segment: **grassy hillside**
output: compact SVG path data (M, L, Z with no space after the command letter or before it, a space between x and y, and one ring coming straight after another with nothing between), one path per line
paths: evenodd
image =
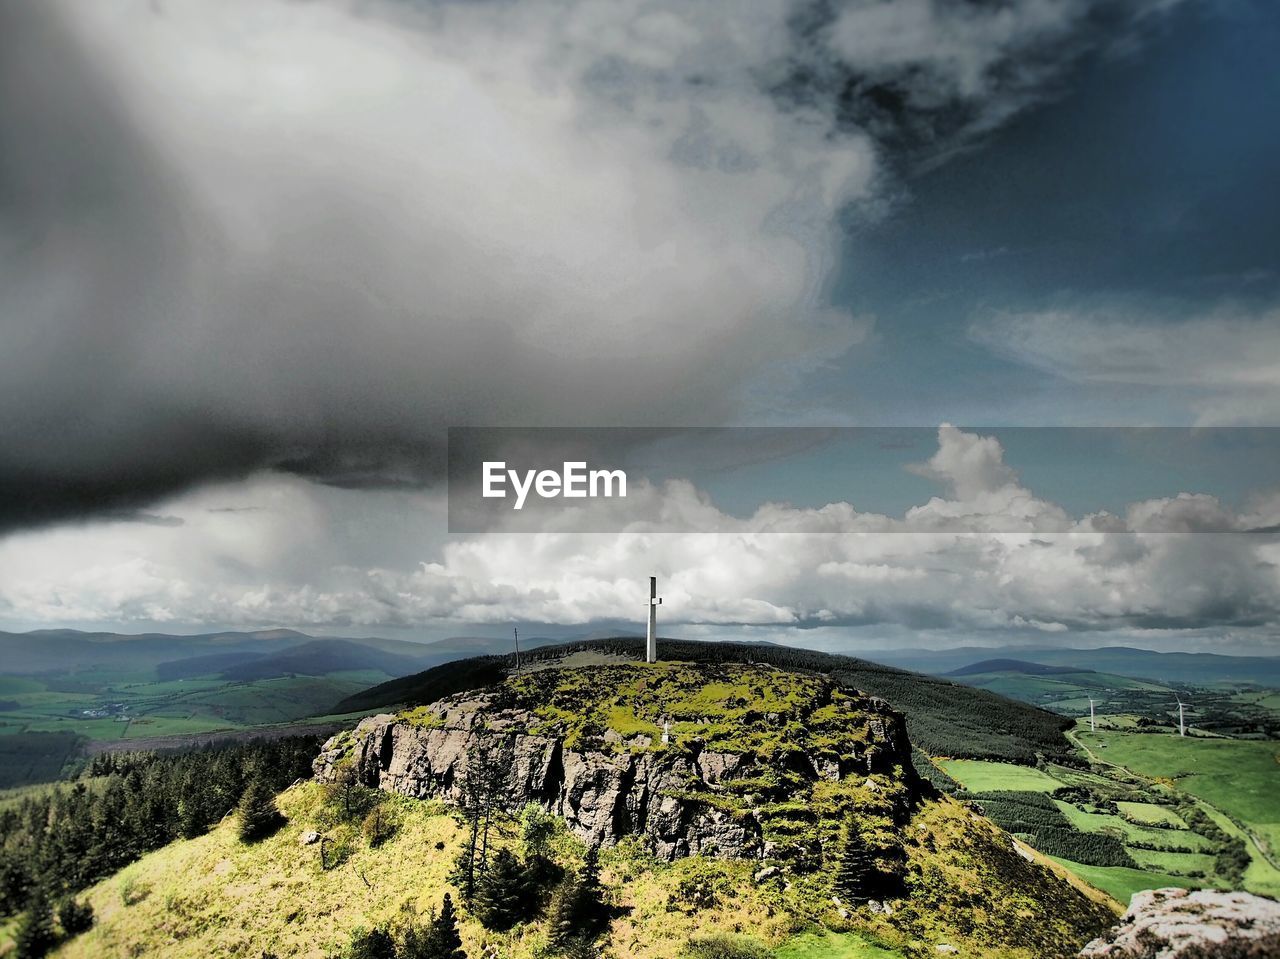
M934 755L1002 759L1024 763L1034 761L1036 755L1065 756L1069 748L1060 731L1070 723L1046 711L981 690L936 677L925 676L844 656L768 645L661 640L660 655L663 660L708 663L765 663L785 669L822 672L841 684L883 698L906 715L912 742ZM449 694L492 684L513 666L513 656L487 656L458 661L376 686L343 700L332 709L336 712L372 711L400 705L427 703ZM642 640L611 639L540 648L526 656L527 663L543 662L579 650L639 658L642 654Z
M888 918L863 906L841 911L816 879L785 886L775 880L753 881L758 864L692 858L660 865L625 844L604 854L603 878L615 909L607 946L609 955L642 959L677 959L692 937L723 933L747 937L789 959L880 959L937 955L936 945L954 945L962 956L1044 959L1069 955L1115 912L1014 850L1002 834L949 800L926 803L904 832L909 894ZM399 825L390 839L372 848L318 784L305 784L286 791L279 801L289 823L274 836L249 846L239 841L231 820L201 838L175 843L132 865L87 893L98 918L94 929L60 948L58 957L258 957L268 950L279 956L336 956L356 927L396 926L439 905L465 831L452 810L436 804L384 795L385 811ZM464 909L461 930L467 954L477 958L489 950L509 959L534 959L545 954L546 921L524 923L505 933L486 932ZM312 830L330 835L345 857L338 866L323 868L318 843L304 845L302 836ZM554 845L556 858L570 868L581 858L582 848L562 834ZM517 845L513 828L498 841Z

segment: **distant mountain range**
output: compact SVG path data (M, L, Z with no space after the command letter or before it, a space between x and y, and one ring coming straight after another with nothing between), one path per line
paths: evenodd
M1082 672L1094 672L1094 670L1082 670L1069 666L1056 666L1014 659L988 659L944 673L948 677L960 677L998 672L1009 672L1036 675L1075 674Z
M507 637L460 636L425 643L369 637L316 637L289 628L244 632L228 631L194 635L144 634L136 635L68 630L40 630L23 633L0 632L0 674L23 675L107 667L117 670L153 671L160 681L215 675L230 680L252 680L287 675L322 675L338 671L378 670L390 676L406 676L432 666L462 658L511 652L513 642ZM929 674L957 678L999 672L1039 675L1092 672L1183 684L1246 683L1280 688L1280 657L1234 656L1210 653L1159 652L1127 647L1084 649L1053 647L968 647L943 650L899 649L858 653L862 659ZM528 651L564 638L521 637L521 648Z
M460 657L510 652L513 642L505 638L465 636L424 643L378 638L316 637L287 628L248 632L223 632L193 635L145 634L136 635L68 630L39 630L23 633L0 632L0 675L31 675L106 667L116 670L153 672L159 682L214 675L230 681L247 681L289 675L323 675L343 671L378 670L390 676L405 676ZM551 640L538 637L521 638L522 648L532 649Z
M944 650L905 649L858 652L860 658L935 675L961 676L960 669L972 674L1003 671L1028 671L1014 668L993 666L992 662L1007 662L1064 668L1070 672L1096 671L1161 682L1206 685L1214 683L1238 683L1280 688L1280 657L1258 656L1235 656L1210 653L1162 652L1121 646L1084 649L1054 647L1010 647L997 649L971 646ZM993 654L1003 654L1007 658L993 659Z

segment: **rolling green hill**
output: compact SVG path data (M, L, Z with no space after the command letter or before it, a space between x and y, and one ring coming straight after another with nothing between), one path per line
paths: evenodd
M151 634L135 637L55 630L0 636L0 752L0 788L50 781L73 769L83 751L108 743L125 746L135 741L172 748L182 746L184 737L309 721L346 696L393 677L407 675L455 655L423 644L386 640L314 639L290 630L181 636Z

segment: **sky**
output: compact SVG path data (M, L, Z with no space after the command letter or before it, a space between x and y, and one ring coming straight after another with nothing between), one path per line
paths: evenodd
M673 635L757 638L837 649L1035 642L1280 653L1280 475L1280 231L1278 98L1280 10L1260 0L1007 0L714 0L701 4L599 0L362 0L106 0L97 4L0 2L0 627L191 631L288 626L319 633L436 638L521 627L561 636L638 627L649 573L661 575ZM799 447L727 473L667 465L637 479L624 532L584 533L561 521L450 535L444 477L450 426L678 427L915 427L910 446L869 456ZM1137 453L1121 431L1082 433L1061 427L1180 427ZM1191 456L1171 437L1200 437Z

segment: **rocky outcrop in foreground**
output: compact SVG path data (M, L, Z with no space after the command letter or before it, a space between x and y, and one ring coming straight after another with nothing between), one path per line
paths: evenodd
M856 777L861 784L873 773L899 775L910 768L910 748L901 716L877 700L859 699L848 734L833 752L792 747L770 756L718 750L695 741L663 745L653 736L636 734L625 737L609 728L601 736L567 746L567 739L523 701L514 701L509 687L502 686L451 696L402 716L388 714L365 718L353 732L330 739L315 764L317 779L332 780L348 765L365 785L423 799L460 800L469 762L482 735L499 748L512 808L533 801L564 818L571 831L588 843L611 845L627 835L643 835L656 855L667 860L698 854L757 859L771 854L757 809L765 801L753 783L780 772L801 783ZM818 699L805 703L806 711L820 707L830 692L825 682L815 682ZM789 717L772 714L760 717L760 726L781 728Z
M1280 956L1280 902L1242 892L1190 891L1179 888L1166 888L1136 893L1120 924L1105 935L1089 943L1080 954L1081 959L1275 959Z

